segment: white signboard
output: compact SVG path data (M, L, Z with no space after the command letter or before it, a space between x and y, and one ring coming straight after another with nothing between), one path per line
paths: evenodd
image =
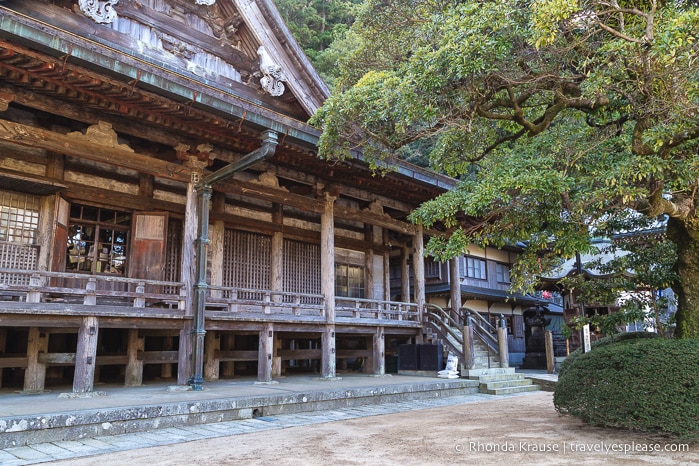
M582 330L583 336L583 351L586 353L590 351L591 349L590 333L590 329L589 324L584 326Z

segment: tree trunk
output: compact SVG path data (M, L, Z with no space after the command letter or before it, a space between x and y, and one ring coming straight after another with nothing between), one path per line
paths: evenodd
M678 309L676 315L676 327L675 334L676 338L699 338L699 227L693 227L685 221L669 218L667 229L668 237L676 244L678 257L677 270L680 278L678 284L672 287L677 296L677 303Z

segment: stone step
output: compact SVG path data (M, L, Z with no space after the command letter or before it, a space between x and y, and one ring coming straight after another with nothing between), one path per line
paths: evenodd
M532 379L520 378L515 379L507 379L499 381L480 381L479 388L482 392L485 389L490 390L513 387L524 386L528 386L533 384Z
M508 381L523 380L525 377L521 374L494 374L490 375L485 375L477 377L467 377L471 380L477 380L481 383L496 382Z
M535 384L530 385L493 389L485 389L480 390L480 393L494 395L501 395L519 393L537 391L539 390L539 386Z
M492 375L511 374L515 374L515 367L509 367L507 368L478 368L472 369L465 371L464 370L465 374L461 374L469 378L477 378L482 375Z

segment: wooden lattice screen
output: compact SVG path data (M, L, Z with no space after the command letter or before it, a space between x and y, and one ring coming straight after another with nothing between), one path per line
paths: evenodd
M320 272L321 266L320 249L319 245L290 240L284 240L284 247L283 274L283 290L287 292L298 293L308 293L321 294L321 279ZM310 304L318 304L309 302L308 298L301 301Z
M248 232L226 229L224 236L223 286L267 290L271 288L271 237ZM238 295L245 299L261 299L261 294Z
M33 270L37 269L38 248L35 244L38 229L39 207L39 197L33 195L0 190L0 268L10 269ZM2 273L0 277L0 284L14 284L25 285L29 283L29 276L9 273Z
M176 282L181 281L180 270L182 259L182 221L170 219L167 232L166 259L165 263L164 280ZM180 290L175 290L167 286L164 292L169 293L178 294Z
M0 242L0 268L8 269L35 270L37 265L38 247L30 245L26 245ZM29 284L29 276L24 274L0 273L0 284L15 285L25 285Z

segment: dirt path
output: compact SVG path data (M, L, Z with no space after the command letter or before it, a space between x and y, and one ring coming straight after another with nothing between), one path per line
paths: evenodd
M534 394L484 402L370 417L190 442L176 445L141 449L55 463L69 465L192 465L326 465L331 464L432 465L464 464L483 465L533 465L584 464L658 465L699 464L699 445L689 445L689 451L677 452L682 445L659 436L591 427L573 418L559 416L552 406L552 393L540 392ZM624 453L623 448L637 450ZM653 448L661 451L642 451Z

